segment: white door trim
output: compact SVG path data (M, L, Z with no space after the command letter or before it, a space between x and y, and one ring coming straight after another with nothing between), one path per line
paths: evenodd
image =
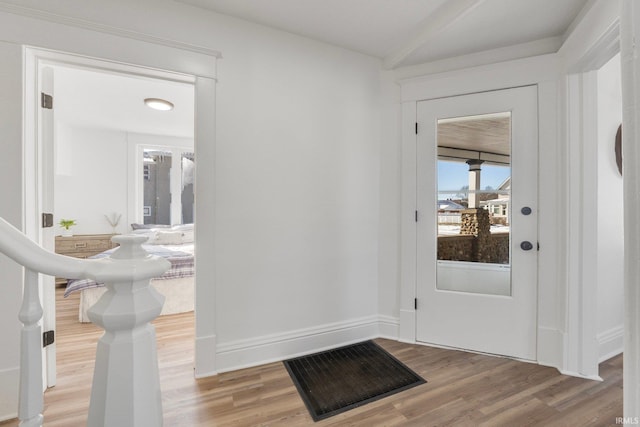
M539 188L546 196L540 199L539 233L541 248L539 255L538 336L538 363L555 367L567 374L582 376L577 369L567 369L570 362L576 368L578 357L586 361L578 342L587 342L588 332L582 330L579 316L587 316L592 302L572 293L576 288L569 289L568 227L570 220L565 203L568 199L570 186L567 168L569 164L568 117L568 71L581 72L600 67L618 51L620 24L617 4L599 1L589 12L586 21L580 24L577 32L571 35L558 54L548 55L409 79L400 82L403 103L402 140L401 264L399 313L400 317L400 340L411 341L415 335L415 313L413 309L413 299L415 295L415 259L407 259L415 248L413 215L415 210L415 164L415 138L414 130L416 101L538 83L540 108L539 113L540 161L552 166L539 176ZM569 313L569 301L578 301L584 308L581 313L575 310ZM569 325L576 326L581 330L571 331Z
M599 349L597 337L597 301L598 287L596 271L597 261L597 241L594 233L597 229L597 81L595 71L605 64L620 51L620 20L616 16L599 37L580 47L571 45L572 49L580 54L566 51L568 73L565 78L566 90L566 133L567 147L566 166L567 197L563 206L567 213L567 297L566 330L564 341L564 362L561 371L566 374L599 380ZM601 19L602 13L590 17Z
M400 292L399 311L400 315L399 324L399 341L409 343L416 343L416 318L415 301L417 297L417 223L414 218L417 210L416 190L417 182L417 135L416 131L417 115L417 102L411 101L402 103L402 108L401 181L401 208L400 275Z
M640 36L640 8L635 0L624 0L622 4L620 33L623 107L623 156L625 253L625 293L624 370L623 374L624 388L624 416L635 420L640 414L640 289L639 283L640 265L637 261L640 256L638 241L640 237L640 226L638 222L638 213L640 209L640 199L638 192L640 185L640 151L638 147L640 139L640 90L638 79L640 64L638 57L640 49L636 41Z
M537 200L538 150L538 89L536 85L485 92L420 102L418 106L418 156L417 205L418 209L417 274L417 341L509 356L527 360L537 360L537 278L538 204ZM435 286L436 281L443 278L435 273L444 274L442 262L437 261L437 234L435 202L437 198L436 118L474 116L485 113L505 111L512 112L512 164L511 175L515 186L511 198L511 259L507 270L502 266L479 263L454 263L459 273L462 265L473 268L479 280L486 274L496 277L511 277L511 292L507 295L491 295L480 293L447 291ZM520 242L526 240L534 243L534 249L527 251L520 249ZM519 209L526 206L533 209L529 215L522 215Z
M177 65L180 61L164 61L152 60L153 65L162 62L168 66L168 71L162 71L152 66L146 61L148 45L140 46L141 50L133 63L129 62L136 49L131 47L127 48L120 61L114 52L105 53L105 60L85 56L81 53L77 53L73 42L64 42L55 47L68 53L25 46L25 105L23 150L24 154L24 216L25 234L39 243L39 208L37 200L37 182L36 178L39 168L37 133L33 132L37 125L37 98L35 90L40 63L55 62L100 69L118 73L126 73L194 84L196 109L195 124L195 151L200 156L199 150L204 152L203 161L209 164L210 168L200 168L195 179L207 183L214 188L215 172L215 121L211 119L215 116L215 66L211 67L210 61L216 62L214 58L208 56L206 64ZM196 374L202 376L215 373L215 323L210 319L202 319L196 315L196 358L195 362ZM199 264L196 279L197 304L206 304L206 313L214 302L216 288L211 285L215 277L211 266L212 262ZM196 250L201 254L215 255L213 226L196 228ZM197 211L211 211L215 205L215 192L196 187ZM176 52L174 48L164 53L175 60ZM196 74L189 74L190 68L206 76L200 77ZM197 350L201 345L206 345L206 350ZM96 45L96 53L100 54L100 45ZM86 33L78 39L89 38ZM5 33L0 29L0 39ZM0 23L3 21L0 13Z
M597 316L597 242L595 232L597 226L597 93L595 72L567 76L567 100L568 112L567 116L568 166L567 170L568 196L563 207L567 212L567 271L568 275L567 298L567 327L564 346L565 362L562 371L568 374L599 380L598 369Z
M145 68L145 75L151 74L156 70L162 70L189 75L216 79L216 72L217 59L221 57L220 52L203 47L128 30L104 25L84 20L0 2L0 40L25 46L37 47L42 50L52 50L78 56L77 60L96 58L122 64L136 64Z
M402 109L400 240L399 340L405 342L415 342L416 319L414 305L416 294L416 225L414 217L416 208L416 141L415 126L418 101L524 86L537 85L539 102L539 151L540 161L547 161L551 165L545 174L539 176L539 191L545 191L546 198L539 201L540 211L538 218L539 224L544 224L544 229L539 230L541 249L539 253L538 318L538 334L537 359L540 364L561 368L563 360L562 353L563 335L558 317L563 315L565 300L557 297L561 275L556 271L564 265L562 260L557 259L564 250L559 228L558 213L554 210L562 187L557 184L560 178L562 153L558 138L558 81L562 64L558 55L544 55L538 57L521 59L498 64L485 65L468 69L419 77L400 81Z
M49 22L116 36L140 41L177 49L184 51L196 53L215 58L219 58L222 56L219 51L202 46L192 44L143 33L110 26L73 17L30 8L14 4L0 3L0 11L35 19L44 20Z

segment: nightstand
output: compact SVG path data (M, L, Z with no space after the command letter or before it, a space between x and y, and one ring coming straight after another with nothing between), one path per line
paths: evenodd
M55 252L60 254L77 258L87 258L117 246L110 241L114 234L92 234L89 235L55 236ZM66 279L60 278L56 278L56 286L62 285L66 284Z

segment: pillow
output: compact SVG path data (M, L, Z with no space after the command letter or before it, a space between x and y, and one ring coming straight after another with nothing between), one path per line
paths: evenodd
M131 234L142 235L152 235L154 234L159 230L155 229L133 229L135 230L131 231Z
M170 225L156 224L145 224L133 223L131 224L132 230L144 229L161 228L168 228L172 227Z
M176 230L182 231L189 230L193 230L194 228L194 224L192 223L188 224L177 224L172 226L171 229L175 231Z
M150 244L155 238L157 231L152 229L136 229L138 230L133 230L131 233L132 235L145 236L147 237L147 240L143 243L146 244Z
M150 239L148 243L158 245L178 245L183 243L183 233L180 231L157 231L154 239Z
M182 243L194 243L194 231L192 230L186 230L182 232Z

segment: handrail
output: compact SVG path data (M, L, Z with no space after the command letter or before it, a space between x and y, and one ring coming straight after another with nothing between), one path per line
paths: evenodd
M161 275L171 267L167 260L147 253L142 246L148 237L136 235L115 236L111 239L120 245L109 258L90 260L72 258L47 251L32 241L4 219L0 218L0 252L25 267L23 300L18 317L22 324L21 338L19 416L21 427L43 426L42 334L39 322L42 316L38 287L38 273L69 278L88 278L105 284L107 291L88 312L91 321L106 330L98 344L88 418L88 426L146 426L153 427L162 425L162 408L155 341L155 328L149 323L161 313L164 297L149 286L150 279Z
M108 280L118 280L130 278L137 280L143 277L155 277L160 275L170 267L168 261L161 259L161 263L145 263L141 265L135 263L119 264L118 269L114 271L110 266L114 264L113 258L95 259L78 259L50 252L46 250L28 238L16 228L5 220L0 217L0 251L16 262L30 269L47 275L63 277L71 279L87 278L101 282ZM140 259L145 256L152 257L142 248L134 248L127 245L127 249L119 251L116 259ZM136 243L144 243L148 238L144 236L135 236ZM115 236L114 239L118 240L121 236Z
M49 252L28 238L16 228L5 220L0 217L0 252L1 252L19 264L35 271L54 276L73 278L78 278L90 275L85 271L87 264L87 260L72 258Z

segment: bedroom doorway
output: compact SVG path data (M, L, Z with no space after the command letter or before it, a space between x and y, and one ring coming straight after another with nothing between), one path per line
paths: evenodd
M59 252L70 244L73 248L66 255L84 258L100 251L113 234L123 234L132 232L131 224L144 223L144 212L137 202L143 197L134 181L143 180L142 146L176 147L194 159L195 95L194 77L171 74L49 52L29 57L37 82L31 90L33 94L46 93L52 97L53 108L38 108L34 154L39 160L36 167L37 199L35 210L37 218L41 210L53 214L54 227L40 229L40 242L49 250ZM43 276L43 330L56 331L56 289ZM56 342L48 346L43 354L45 385L49 387L56 385ZM181 226L172 235L188 236L193 249L194 229L185 230L182 224L181 197L166 203L171 211L178 210L180 215L172 216L168 226ZM152 111L143 102L150 97L172 99L174 119L164 111ZM70 229L74 236L61 238L62 230L58 225L62 219L73 220L77 224ZM178 188L190 185L193 199L194 173L191 167L190 183L181 180L175 184ZM193 311L195 280L190 278L190 304ZM193 206L186 212L193 224ZM64 278L58 278L57 286L65 282Z

